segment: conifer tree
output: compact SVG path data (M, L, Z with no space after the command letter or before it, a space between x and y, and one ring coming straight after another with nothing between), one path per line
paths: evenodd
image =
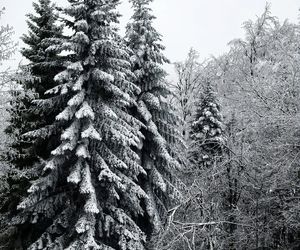
M134 98L141 90L131 81L134 77L130 69L129 55L114 25L118 22L119 15L116 10L119 0L87 0L81 1L69 0L69 6L62 10L66 17L65 24L74 31L70 38L52 40L53 44L46 51L56 53L69 51L68 59L64 63L66 68L54 77L58 85L47 90L45 99L38 98L35 102L41 110L61 109L54 122L27 134L36 138L56 134L60 136L59 144L42 163L36 165L35 170L39 176L32 182L28 195L18 206L19 211L13 220L19 229L18 241L23 248L34 249L107 249L140 250L145 249L147 231L142 226L150 223L148 219L153 213L149 196L138 184L148 174L139 164L139 156L136 152L140 146L140 142L143 136L140 132L142 124L127 111L136 105Z
M217 101L213 88L210 83L207 83L204 89L204 91L199 101L199 105L196 109L196 113L194 122L192 123L191 136L192 142L190 148L190 158L193 163L200 169L206 169L210 167L215 162L221 160L219 159L222 154L224 147L226 141L224 133L224 127L220 110L220 106Z
M49 39L62 36L62 28L58 27L55 7L50 0L39 0L33 4L35 13L28 15L28 24L29 30L28 35L23 35L23 40L26 46L21 52L24 57L28 60L28 64L20 67L16 73L11 77L12 81L21 85L10 92L9 123L5 131L10 138L11 143L4 153L3 159L6 163L10 167L6 177L8 184L7 190L10 194L6 198L4 192L0 198L2 201L0 208L0 213L3 215L14 214L18 203L26 193L26 191L30 185L30 180L38 174L33 166L50 155L51 149L56 145L57 136L52 136L46 140L47 135L37 138L31 138L24 135L28 132L48 125L54 120L58 111L54 109L49 109L47 113L42 110L37 109L33 101L37 97L43 98L45 90L56 85L53 78L62 68L59 61L59 56L55 53L46 51L49 46ZM13 234L8 237L13 243L14 239ZM0 225L3 229L5 227Z
M225 158L227 152L226 148L226 139L222 117L219 104L213 88L209 81L204 86L203 92L200 97L196 102L196 112L193 123L191 125L191 142L188 149L190 165L190 169L193 174L193 179L189 175L187 179L190 186L189 192L193 197L189 204L185 206L184 215L187 221L200 221L209 223L213 221L223 220L222 212L220 204L224 201L223 184L224 167L220 164ZM219 225L208 225L201 230L198 230L193 237L195 244L203 249L216 249L221 246L217 240L218 235Z
M142 132L144 136L143 145L140 152L142 163L148 174L147 178L144 182L147 193L151 198L152 206L156 208L154 214L150 217L153 223L149 225L148 229L154 236L159 230L164 216L174 201L181 196L173 183L176 183L175 172L178 167L178 163L173 157L173 153L171 145L180 142L179 133L175 128L177 118L168 103L167 98L170 93L165 80L166 72L162 69L162 64L169 62L162 52L165 48L161 43L161 35L157 32L153 26L154 17L149 6L152 0L131 0L134 11L131 21L127 26L126 39L128 45L132 52L131 57L132 69L136 76L135 84L141 89L141 93L137 97L137 105L136 116L144 125Z
M22 49L21 53L30 63L21 70L31 72L24 72L23 75L30 73L31 77L27 77L22 80L19 76L17 81L21 84L22 90L12 91L13 98L11 104L12 108L10 110L11 116L10 125L5 131L13 137L15 142L12 144L9 154L9 162L17 168L23 168L32 165L38 158L50 153L43 141L36 141L34 142L27 138L22 137L25 133L51 122L55 116L49 113L36 115L34 111L34 104L31 102L37 97L44 98L46 90L56 85L53 79L56 74L62 69L56 53L47 51L51 38L58 38L62 36L62 28L57 25L57 18L54 4L51 3L51 0L39 0L33 3L35 14L28 14L28 19L27 23L29 28L28 34L22 37L26 47Z

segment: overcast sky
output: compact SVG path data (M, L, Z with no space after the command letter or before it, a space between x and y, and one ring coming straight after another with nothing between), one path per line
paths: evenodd
M157 18L155 23L156 27L163 36L163 42L166 47L166 56L173 62L184 60L188 52L191 47L199 51L202 59L212 55L217 56L227 51L227 43L234 38L238 38L243 36L242 23L248 19L252 19L263 12L266 2L265 0L154 0L153 6L153 11ZM0 6L6 7L6 13L0 22L3 24L9 24L14 27L16 40L23 34L27 32L26 19L25 14L32 11L32 0L0 0ZM271 6L272 14L279 17L281 21L288 19L294 22L298 22L299 10L300 4L299 0L270 0ZM128 0L123 0L119 10L123 16L121 20L121 27L125 26L131 15L130 5L128 4ZM17 65L21 58L19 54L15 54L14 61L10 61L10 65ZM66 0L56 0L57 3L61 5ZM171 66L167 69L171 74Z

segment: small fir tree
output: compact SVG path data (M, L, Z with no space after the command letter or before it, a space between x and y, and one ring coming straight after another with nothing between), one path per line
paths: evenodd
M196 230L192 238L195 245L205 249L214 249L219 247L217 239L219 232L219 225L209 224L213 221L223 220L220 203L224 200L223 194L219 189L223 188L222 183L224 174L224 167L221 163L224 159L226 155L226 139L220 108L215 94L213 88L209 82L204 85L203 92L200 97L196 102L197 106L195 107L196 111L194 121L191 125L190 141L188 152L188 159L190 163L189 172L186 178L189 188L186 196L191 197L183 207L182 213L182 217L189 221L201 221L208 224L201 230ZM193 176L191 179L191 173Z
M226 141L224 133L224 127L221 114L219 105L213 89L210 83L207 83L204 89L204 91L199 101L199 105L196 109L196 113L194 122L192 124L191 133L190 158L194 165L203 170L208 168L220 160Z

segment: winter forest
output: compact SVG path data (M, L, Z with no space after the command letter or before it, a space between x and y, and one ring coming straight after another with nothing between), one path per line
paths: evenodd
M62 6L49 0L33 0L33 11L27 15L27 30L23 31L21 53L26 62L13 69L6 69L6 62L15 55L18 41L13 40L14 27L0 21L0 222L0 250L7 250L64 250L193 250L300 249L300 23L281 20L273 15L269 3L254 19L243 22L244 37L229 40L227 52L219 56L212 56L204 60L199 57L200 50L191 49L182 62L172 62L166 57L163 36L154 24L156 16L151 7L153 0L129 0L133 14L126 26L125 36L120 33L120 0L68 0L66 5ZM176 74L170 81L165 67L169 63ZM0 18L5 16L5 6L1 6Z

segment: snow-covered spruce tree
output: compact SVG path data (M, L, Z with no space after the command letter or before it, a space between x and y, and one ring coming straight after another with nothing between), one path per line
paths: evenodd
M50 98L36 100L37 105L43 109L61 109L54 123L32 132L30 134L39 137L45 134L60 133L60 144L42 164L36 166L36 171L39 175L28 190L29 194L18 206L19 212L14 221L20 230L19 241L24 249L71 249L140 250L145 249L146 239L145 225L150 224L149 218L153 210L147 194L139 185L139 180L148 173L138 164L139 160L138 150L142 136L140 132L142 124L128 113L129 107L136 105L134 98L140 90L131 80L135 77L130 70L131 66L127 49L118 35L115 25L118 21L119 14L115 11L120 0L69 0L69 6L62 10L66 18L66 23L74 32L70 38L58 40L47 51L61 52L69 51L69 60L64 61L67 68L54 77L59 85L46 91Z
M27 132L50 123L55 119L55 112L51 111L47 113L37 114L32 102L37 96L44 99L46 90L57 85L53 79L56 74L62 70L56 53L46 51L50 43L49 38L58 38L62 36L62 28L57 26L57 17L55 7L50 0L38 0L38 3L33 3L35 14L28 14L28 20L27 22L29 29L28 35L24 35L22 38L26 46L20 53L30 62L27 66L22 68L25 72L18 75L32 75L23 79L18 76L17 81L21 84L22 90L12 90L12 98L10 111L10 123L5 132L12 137L13 142L8 151L8 162L17 169L22 169L32 165L40 157L44 157L49 155L49 144L45 143L42 139L32 141L32 140L23 136Z
M192 142L189 150L190 154L190 158L193 164L198 168L204 170L208 168L213 164L219 161L225 146L226 141L224 133L224 127L221 114L219 105L213 89L210 83L207 83L203 93L199 100L199 105L196 109L196 113L194 121L192 124L191 133L191 138Z
M151 217L153 222L148 230L154 235L160 230L163 217L171 206L172 202L179 198L180 194L176 188L175 172L178 167L178 163L173 157L172 147L170 145L180 142L179 133L175 128L177 118L172 111L172 109L167 102L167 97L170 93L165 81L166 72L162 69L161 65L168 62L167 58L163 55L164 46L161 45L161 36L153 26L154 17L151 13L149 5L153 0L131 0L134 11L131 21L127 26L126 41L129 47L132 51L131 57L132 69L136 76L135 84L141 89L141 93L137 97L137 109L135 112L136 116L144 125L142 132L144 136L143 145L139 153L141 157L141 163L148 173L144 182L144 187L148 194L155 209L155 213Z
M24 196L27 190L30 186L30 179L34 177L38 173L32 167L42 159L49 157L51 151L57 143L57 136L51 135L46 140L47 134L34 138L30 138L23 135L28 132L49 125L55 120L55 116L60 112L56 109L50 109L45 112L41 109L36 109L36 105L32 101L39 96L41 98L45 97L44 91L56 85L53 79L56 74L62 70L59 62L59 58L57 54L52 52L48 52L49 43L48 39L62 36L62 28L58 27L56 23L57 19L55 7L50 0L40 0L36 3L32 3L36 13L28 15L29 20L27 21L29 29L28 35L23 35L23 40L26 46L21 52L24 57L29 61L28 65L20 67L16 74L12 75L12 81L22 85L11 91L11 98L9 110L9 125L5 131L10 138L11 143L4 153L4 160L10 167L6 177L9 185L9 195L1 205L0 214L13 214L17 205ZM9 237L14 242L14 236Z
M203 91L196 102L194 121L190 123L191 127L190 142L188 150L189 170L185 180L189 187L187 194L188 201L183 207L181 218L184 218L184 222L195 222L200 221L208 224L200 228L184 240L183 245L190 241L195 245L197 249L219 249L220 245L216 238L219 237L219 225L209 224L214 221L224 221L220 207L220 203L224 200L223 193L220 189L223 190L222 181L225 177L223 177L224 164L220 164L224 159L226 155L226 138L220 108L216 95L210 82L206 82L203 87ZM187 230L183 227L176 229L182 234L187 234ZM182 247L179 243L176 249L181 249Z

